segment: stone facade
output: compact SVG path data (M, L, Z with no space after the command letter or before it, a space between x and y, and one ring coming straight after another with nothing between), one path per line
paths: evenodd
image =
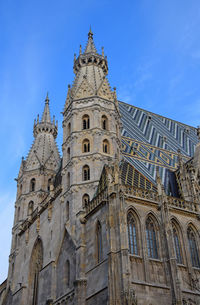
M34 123L34 135L35 139L27 158L22 160L17 182L17 193L11 252L9 259L8 279L0 286L0 305L7 305L62 305L66 304L87 305L155 305L162 304L185 305L200 304L200 236L199 232L200 168L199 144L197 145L194 157L185 163L180 155L178 168L176 172L176 183L180 196L169 195L163 185L157 169L155 185L138 171L132 168L132 178L127 170L127 161L123 158L121 132L121 122L118 102L115 89L112 91L106 77L108 70L107 59L102 48L102 55L98 54L93 41L93 35L90 29L85 51L74 58L74 67L75 79L73 85L69 86L63 114L63 157L59 155L55 140L57 135L57 126L50 116L48 95L45 101L44 115ZM134 181L141 181L140 187L134 187Z

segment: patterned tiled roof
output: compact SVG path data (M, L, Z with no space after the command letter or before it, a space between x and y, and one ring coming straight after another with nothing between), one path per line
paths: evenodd
M152 182L155 183L156 173L155 167L159 165L159 172L165 186L167 182L167 169L173 170L177 169L178 159L178 151L182 154L185 161L189 160L194 154L195 146L198 141L196 128L176 121L153 113L119 101L119 108L121 115L121 119L123 127L122 134L122 146L124 158Z

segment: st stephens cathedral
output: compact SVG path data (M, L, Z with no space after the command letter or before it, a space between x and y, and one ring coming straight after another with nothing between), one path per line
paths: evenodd
M34 121L34 141L26 158L22 159L17 179L17 190L8 275L6 280L0 285L0 305L165 305L200 305L200 128L196 128L130 105L118 100L115 88L111 89L107 77L109 64L103 50L99 55L94 43L92 31L90 29L85 50L74 57L74 83L69 85L63 112L63 133L62 156L60 156L56 142L58 128L57 122L50 116L49 99L46 95L43 114Z

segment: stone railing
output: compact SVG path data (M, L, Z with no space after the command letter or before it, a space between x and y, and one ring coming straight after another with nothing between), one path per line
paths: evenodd
M123 193L124 191L125 195L129 195L137 198L149 200L156 202L159 202L159 198L158 193L150 190L141 189L139 188L135 188L134 186L124 185L123 188Z
M85 205L86 213L87 214L89 213L93 210L100 204L104 201L104 202L107 201L108 197L108 193L106 188L105 190L102 191L95 197L89 202Z
M168 199L168 204L174 207L175 207L189 211L198 212L197 203L192 202L183 200L183 199L178 198L169 196L167 197Z

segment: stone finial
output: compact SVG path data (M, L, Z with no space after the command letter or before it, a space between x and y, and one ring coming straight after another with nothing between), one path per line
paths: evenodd
M80 45L79 51L79 55L83 54L82 53L82 46Z

